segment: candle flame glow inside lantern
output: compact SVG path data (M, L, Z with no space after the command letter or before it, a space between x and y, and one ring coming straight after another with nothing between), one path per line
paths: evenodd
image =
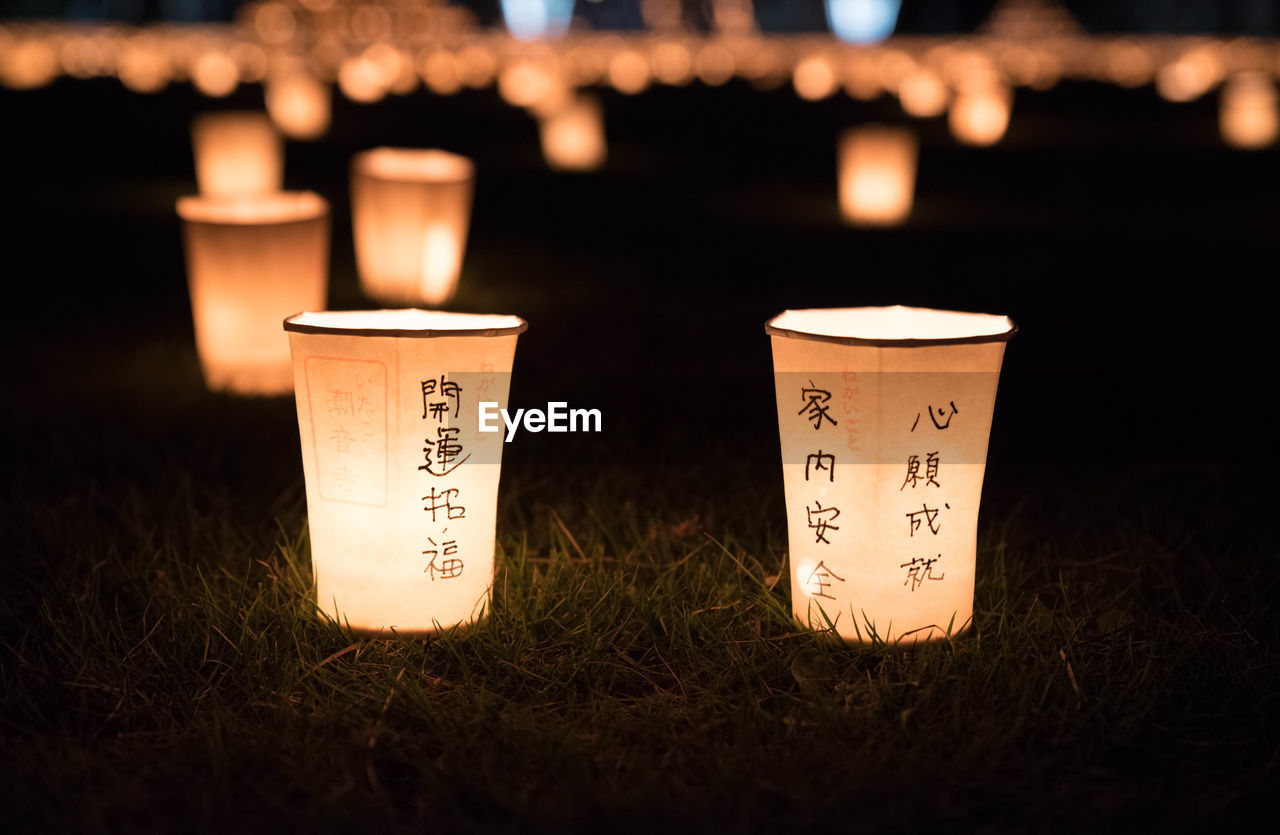
M444 304L454 295L462 263L469 223L474 185L474 164L466 157L434 149L377 148L357 155L352 162L352 215L357 262L362 288L371 298L393 302Z
M318 138L328 130L331 119L332 99L331 90L327 85L313 77L300 66L291 66L272 73L266 84L265 101L268 114L274 123L284 135L296 139L309 140Z
M188 276L197 348L208 388L243 394L281 394L290 391L292 376L288 342L279 331L282 318L297 310L323 308L327 291L329 216L328 203L311 192L281 192L269 195L231 199L188 197L178 200L177 211L183 221Z
M595 97L579 96L567 107L541 120L540 125L540 135L543 154L552 169L570 171L585 171L597 169L603 165L607 151L601 105Z
M502 13L508 29L515 38L522 40L534 40L539 38L561 36L568 28L571 20L574 0L501 0Z
M954 137L962 143L977 146L992 146L1004 136L1009 124L1012 94L1008 88L998 83L992 84L962 85L951 104L948 115L948 125Z
M312 554L319 608L339 622L362 632L388 630L417 634L476 621L487 611L494 573L496 510L503 432L479 432L479 404L485 401L506 408L517 337L527 324L516 316L478 315L419 310L301 313L284 321L291 345Z
M846 131L841 136L839 151L839 196L841 213L846 222L854 225L873 226L899 225L906 221L911 212L917 167L918 140L910 129L879 126L870 126Z
M829 26L839 39L849 43L864 44L882 41L891 35L896 24L902 0L824 0Z
M192 137L198 187L201 194L208 197L227 198L279 192L283 181L283 144L267 116L261 113L229 111L200 115L192 121Z
M830 630L848 642L914 642L954 635L969 628L972 615L978 511L996 391L1005 343L1017 330L1007 317L899 307L785 311L765 325L772 341L785 492L794 616L810 628Z
M1219 122L1221 135L1229 145L1244 149L1260 149L1275 143L1280 129L1280 117L1277 112L1277 93L1274 85L1266 73L1239 73L1224 86L1221 97Z

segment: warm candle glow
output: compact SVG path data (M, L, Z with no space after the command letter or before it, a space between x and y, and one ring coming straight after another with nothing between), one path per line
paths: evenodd
M465 249L474 185L474 164L467 158L439 150L380 148L357 155L352 162L352 207L356 254L362 289L372 298L389 301L443 304L454 295Z
M938 73L928 68L920 67L908 73L899 81L897 89L901 106L906 113L914 117L927 118L940 115L946 110L950 97L950 93L945 83Z
M770 321L786 503L793 612L802 625L830 631L850 643L923 641L967 631L972 620L978 512L997 384L1005 343L1016 331L1008 317L893 307L787 311Z
M287 193L232 199L189 197L178 200L177 211L183 222L189 285L198 353L208 388L243 394L281 394L290 391L292 375L287 342L278 330L281 319L300 309L324 307L327 290L329 215L327 202L311 192Z
M200 115L192 121L192 137L199 191L202 195L223 198L267 193L281 190L283 179L283 143L265 113L230 111Z
M902 224L909 216L912 208L919 141L910 129L873 126L848 130L842 134L839 151L839 198L841 213L846 222L855 225L885 226Z
M506 408L517 336L526 326L518 317L408 310L302 313L285 321L291 348L312 554L319 610L355 630L421 633L476 621L487 612L493 582L497 493L503 447L503 434L479 432L479 403L488 402Z
M1219 123L1222 136L1229 145L1244 149L1257 149L1266 147L1276 142L1280 123L1277 111L1277 92L1269 76L1263 73L1243 73L1234 77L1224 86L1221 97Z
M602 110L599 102L595 97L579 96L567 107L540 121L540 133L543 155L553 169L582 171L598 169L603 164L607 153Z
M329 86L315 79L300 65L289 64L273 72L266 84L265 99L267 111L272 120L284 135L292 138L307 140L318 138L328 130L331 118L332 96Z
M1009 125L1012 94L1008 88L997 83L987 85L976 85L959 89L950 107L948 118L948 124L952 134L960 142L976 146L994 146L1004 135Z

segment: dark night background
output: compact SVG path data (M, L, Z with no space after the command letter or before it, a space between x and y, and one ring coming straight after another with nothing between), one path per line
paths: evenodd
M1246 824L1273 810L1278 743L1274 606L1238 612L1232 598L1242 589L1275 590L1274 425L1275 295L1280 154L1231 150L1218 137L1216 92L1184 105L1161 101L1152 89L1066 81L1045 92L1017 89L1008 135L990 150L957 145L942 119L908 120L893 99L800 101L789 86L763 93L737 79L720 88L655 86L635 97L601 89L610 151L604 170L580 176L548 172L539 152L536 121L487 89L440 98L424 90L365 106L334 96L333 129L318 143L287 142L285 188L316 190L332 203L331 308L371 306L359 293L352 252L346 171L351 154L376 145L439 146L474 158L478 174L474 214L456 309L519 314L531 323L517 350L511 404L522 408L559 400L604 411L602 435L521 435L505 450L503 491L521 484L518 501L571 504L611 476L663 509L731 507L744 485L769 484L753 535L781 547L785 530L766 318L786 308L904 304L1009 314L1022 330L1007 348L992 433L981 524L1018 512L1033 519L1028 559L1051 548L1065 561L1091 529L1138 529L1192 543L1209 567L1149 588L1138 570L1133 594L1203 603L1205 631L1239 628L1254 648L1248 701L1207 725L1211 763L1249 785L1225 819ZM38 91L0 90L0 272L8 295L0 450L8 483L5 647L36 641L23 628L62 556L28 531L32 506L72 519L97 496L156 496L216 481L243 522L270 537L280 501L297 501L301 475L293 400L242 400L204 392L195 355L175 198L195 191L188 127L192 115L214 109L261 109L261 87L243 84L230 98L210 101L178 82L151 96L129 93L114 79L61 79ZM838 221L835 193L835 140L840 128L867 122L911 123L922 137L915 210L904 228L852 230ZM1280 12L1271 2L1065 3L1093 31L1212 31L1275 35ZM55 14L135 20L169 5L132 3L0 2L0 18ZM909 31L972 30L992 5L906 1L902 26ZM11 741L31 732L34 714L61 728L77 703L50 690L4 724ZM821 13L756 2L766 29L821 28ZM1190 704L1231 690L1208 663L1180 670ZM1125 753L1097 753L1097 767L1139 770L1162 759L1159 741L1121 766ZM1117 817L1113 827L1162 828L1179 822ZM1161 796L1197 791L1197 777L1170 781ZM6 687L25 675L7 660ZM487 20L497 4L473 4ZM1021 825L1057 827L1034 816Z

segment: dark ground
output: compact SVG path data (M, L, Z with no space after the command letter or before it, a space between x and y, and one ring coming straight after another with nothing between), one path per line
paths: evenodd
M1216 99L1172 106L1143 91L1076 83L1018 96L1008 137L989 151L955 146L941 120L924 121L915 216L904 229L865 232L840 226L834 200L834 133L849 123L902 119L893 101L800 103L788 90L657 88L633 99L606 92L610 161L600 174L567 177L543 170L533 121L488 90L442 99L423 92L367 107L336 100L334 131L319 144L288 144L286 186L319 190L334 206L331 307L361 306L352 260L345 174L350 154L373 145L437 145L474 157L480 178L458 309L522 314L531 324L518 347L512 405L559 400L604 411L602 435L521 436L506 449L499 530L507 581L491 625L461 638L414 644L357 641L350 668L322 661L353 643L304 611L308 565L293 402L247 401L204 393L195 359L174 198L195 190L186 123L200 108L262 106L257 88L213 104L180 85L153 97L128 94L113 81L64 81L35 92L0 91L5 290L3 453L8 483L0 580L0 729L6 770L0 802L17 829L231 827L625 828L710 822L727 829L989 827L998 829L1197 828L1231 822L1253 829L1274 809L1279 742L1272 404L1279 154L1231 152L1216 137ZM763 585L782 568L785 537L766 319L783 308L901 303L1009 314L1022 328L1005 355L984 494L976 634L955 646L897 655L826 647L786 625L786 585ZM596 633L578 623L621 592Z

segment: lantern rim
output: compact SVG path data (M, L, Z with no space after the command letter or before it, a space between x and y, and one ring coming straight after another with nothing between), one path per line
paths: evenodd
M327 218L331 211L327 200L313 191L279 191L259 194L219 197L204 195L180 196L175 205L177 213L183 222L232 227L281 225Z
M283 320L284 331L320 335L342 335L372 337L413 338L472 337L497 337L521 334L528 329L528 322L519 316L504 314L476 314L416 308L375 310L307 311L296 313ZM514 321L514 324L467 327L371 327L298 321L303 317L346 318L359 319L372 314L396 314L403 318L413 318L415 314L454 320L453 324L461 325L463 321L491 320Z
M399 183L442 184L464 183L475 179L475 162L468 157L438 148L411 148L387 146L381 146L356 153L352 158L352 174L379 181ZM444 167L451 167L453 171L444 171Z
M911 307L896 305L841 308L822 308L786 310L765 322L765 330L768 335L854 346L911 348L918 347L1006 342L1018 333L1018 326L1007 316L961 311ZM859 336L850 333L821 332L813 328L783 327L777 324L783 317L808 314L813 317L844 315L862 313L890 313L894 315L916 315L922 318L957 317L971 317L992 323L1000 321L1004 323L999 330L992 330L988 327L974 327L975 332L946 336L879 337Z

